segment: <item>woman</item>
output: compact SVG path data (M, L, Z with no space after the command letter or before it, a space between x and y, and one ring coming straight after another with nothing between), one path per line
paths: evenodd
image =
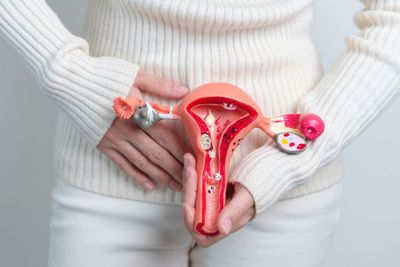
M365 9L356 15L355 20L361 31L358 36L349 37L346 50L329 72L322 76L317 52L310 36L313 11L311 0L207 0L203 1L175 0L90 0L84 39L72 35L43 0L0 0L0 27L2 35L19 51L35 73L44 91L57 102L62 110L58 120L54 158L58 177L53 193L52 217L50 227L49 266L312 266L321 266L332 238L338 220L343 162L341 151L385 109L398 93L400 58L397 46L400 40L400 0L364 0ZM289 156L281 152L259 132L252 132L237 150L231 166L231 182L235 182L235 193L218 218L219 236L207 239L194 233L192 228L195 190L195 160L186 144L179 124L161 124L144 131L130 122L114 120L112 101L115 96L137 96L164 104L173 104L198 85L215 81L232 83L247 91L268 115L311 112L320 115L326 123L325 133L302 154Z

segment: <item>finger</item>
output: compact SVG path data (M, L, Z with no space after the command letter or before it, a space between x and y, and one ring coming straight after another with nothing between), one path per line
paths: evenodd
M142 130L137 128L134 133L127 135L128 141L134 146L154 164L160 167L166 172L175 180L180 184L182 180L182 173L183 167L181 163L163 147L160 145Z
M243 216L253 207L254 203L252 196L246 188L238 183L235 183L235 192L231 200L222 210L219 216L218 221L218 228L221 234L227 235L231 232L233 227L241 218Z
M160 184L164 186L168 186L171 190L175 191L179 191L181 189L181 185L173 179L170 175L147 159L144 155L128 142L126 141L120 141L117 146L118 151L122 153L128 160L140 170L155 180Z
M181 137L179 137L174 133L172 129L168 127L165 123L158 123L150 128L145 129L145 132L151 136L157 143L163 147L168 151L179 161L183 164L183 155L192 150L183 142Z
M191 234L193 232L193 228L195 212L194 207L190 204L185 202L184 201L182 205L183 209L184 217L184 222L186 227Z
M249 222L250 222L255 213L255 211L254 207L252 207L237 221L233 224L232 229L230 232L230 234L237 231L247 224Z
M134 86L145 92L167 98L178 99L183 97L189 92L188 88L183 86L179 86L168 80L162 78L149 72L140 69L135 79Z
M137 87L133 86L132 86L129 92L127 97L142 99L143 99L143 95L142 93Z
M127 175L131 177L136 183L143 187L146 191L150 191L154 188L154 184L151 179L150 179L144 174L131 164L122 154L117 151L113 149L108 149L104 150L104 152L117 166L127 173Z
M187 203L187 204L192 206L194 210L196 200L197 184L197 176L195 168L195 160L193 156L188 153L184 155L184 159L185 165L184 163L183 178L183 202Z

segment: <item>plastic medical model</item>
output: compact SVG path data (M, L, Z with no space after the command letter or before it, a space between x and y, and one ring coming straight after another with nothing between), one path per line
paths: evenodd
M289 114L273 117L266 117L252 98L238 87L225 83L208 83L193 90L182 100L178 106L167 107L154 103L150 103L134 98L115 98L113 107L118 118L123 119L132 119L142 128L150 127L162 119L180 119L183 124L185 133L190 141L196 157L197 187L195 222L194 228L196 232L209 236L218 235L217 222L218 216L225 204L228 181L228 168L232 154L251 130L256 127L260 129L273 139L279 149L289 154L300 153L306 149L308 140L314 140L324 132L324 122L316 114Z

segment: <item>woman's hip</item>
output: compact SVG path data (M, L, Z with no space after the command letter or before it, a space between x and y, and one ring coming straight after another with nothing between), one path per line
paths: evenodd
M122 199L100 195L76 188L61 179L57 179L52 195L52 213L50 225L50 246L49 265L61 267L78 266L129 266L134 263L144 266L188 266L189 258L194 266L266 266L262 263L268 262L270 266L318 266L324 259L337 226L340 210L341 182L325 190L300 197L278 201L237 232L208 249L204 249L194 245L194 241L186 231L183 221L181 206L177 205L169 205Z

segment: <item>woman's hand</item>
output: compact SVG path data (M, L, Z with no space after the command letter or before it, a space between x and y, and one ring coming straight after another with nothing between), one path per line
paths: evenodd
M177 191L181 190L182 172L183 167L182 163L184 153L190 151L187 145L169 128L163 123L158 123L150 128L144 130L136 125L132 120L127 120L115 119L106 133L96 147L106 155L118 166L123 170L148 192L154 188L154 179L159 183L165 186L169 186L172 190ZM133 86L129 94L130 97L135 97L142 98L141 92L145 92L167 98L174 99L179 99L185 96L189 92L186 87L178 86L171 82L154 75L141 69L138 73Z
M204 247L208 247L212 245L226 237L230 234L238 230L253 218L255 214L254 201L251 195L247 189L239 183L235 183L233 196L227 196L226 205L221 212L218 219L218 229L220 234L211 237L200 235L195 232L193 227L195 214L195 204L197 185L197 176L195 168L196 162L192 154L187 153L184 155L183 186L183 205L184 219L186 227L199 246Z

